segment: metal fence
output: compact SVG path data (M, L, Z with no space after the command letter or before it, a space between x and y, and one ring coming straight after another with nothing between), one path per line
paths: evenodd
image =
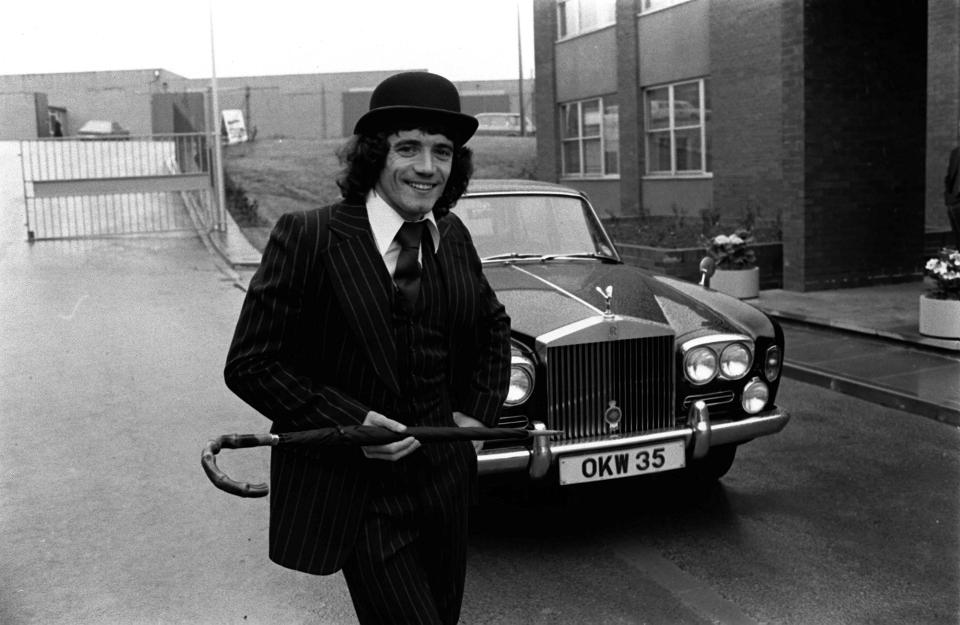
M224 229L225 218L212 190L211 153L209 137L201 133L95 139L55 138L21 141L21 153L28 239L32 240L93 237L167 232L203 228L208 231Z

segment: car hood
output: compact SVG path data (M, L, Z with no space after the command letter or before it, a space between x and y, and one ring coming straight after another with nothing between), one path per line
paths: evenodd
M762 335L774 337L774 328L768 317L754 307L736 299L691 283L660 276L653 276L637 268L619 264L577 260L555 260L544 263L487 264L483 271L510 316L513 331L536 337L587 318L603 315L606 306L604 296L596 290L613 286L611 313L623 317L629 317L669 327L683 340L711 333L741 333L755 338Z

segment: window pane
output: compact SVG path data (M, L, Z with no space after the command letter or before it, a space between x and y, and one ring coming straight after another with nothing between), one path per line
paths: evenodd
M674 89L674 122L676 126L682 126L699 125L700 121L700 110L699 83L688 83L681 85L677 85Z
M664 88L650 90L646 92L647 102L646 110L647 112L647 128L652 130L657 129L665 129L669 127L668 89Z
M583 116L583 137L596 137L600 136L601 122L599 100L593 100L580 103Z
M579 4L581 21L580 30L583 31L614 23L616 9L615 0L581 0Z
M670 155L670 143L669 132L657 132L655 133L648 133L648 159L647 168L649 172L671 172Z
M593 175L601 175L603 172L601 156L601 143L599 139L583 141L584 163L583 173Z
M563 0L558 3L558 15L559 35L561 38L569 35L575 34L578 30L576 22L576 0L569 1Z
M563 142L563 174L581 174L579 148L579 142L575 141Z
M577 112L579 107L575 104L570 105L564 105L561 107L563 139L579 137L578 120Z
M598 10L600 24L612 24L616 23L616 0L600 0Z
M619 174L619 134L618 105L615 104L605 105L603 126L605 169L605 174Z
M676 163L677 171L702 171L700 136L700 130L698 129L680 130L675 131L676 153Z

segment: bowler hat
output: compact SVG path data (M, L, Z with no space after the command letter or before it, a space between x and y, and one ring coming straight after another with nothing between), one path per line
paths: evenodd
M475 117L461 113L459 93L453 83L441 76L426 72L403 72L389 77L380 83L371 94L369 111L358 120L354 129L354 134L371 135L380 131L412 128L421 125L440 128L456 145L463 145L475 132L479 123Z

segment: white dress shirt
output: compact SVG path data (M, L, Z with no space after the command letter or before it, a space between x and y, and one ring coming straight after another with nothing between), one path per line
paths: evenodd
M371 188L366 199L366 206L370 225L375 242L390 275L393 277L401 247L395 238L405 220ZM440 234L433 213L429 212L424 218L427 222L427 228L433 241L435 251L439 249L440 241ZM421 245L418 257L422 265L423 246Z

